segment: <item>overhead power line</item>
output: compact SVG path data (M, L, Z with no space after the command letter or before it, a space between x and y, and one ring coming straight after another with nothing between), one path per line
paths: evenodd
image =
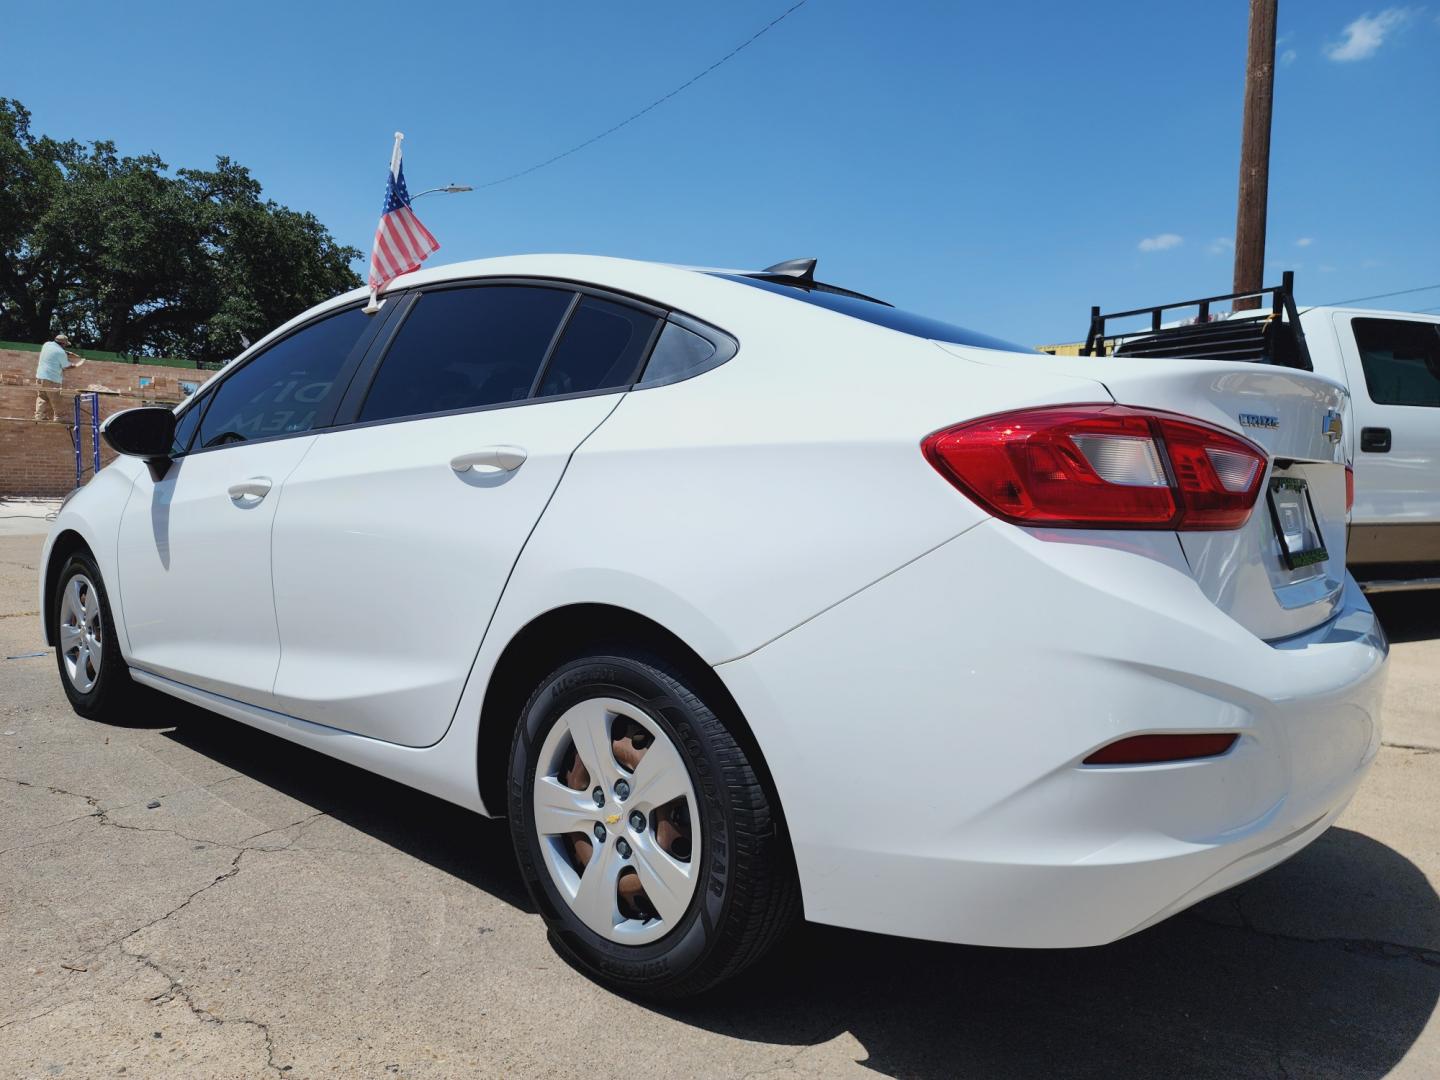
M638 111L603 131L560 153L521 170L479 185L481 190L515 180L553 164L588 147L625 127L683 91L733 58L804 5L809 0L799 0L756 32L749 38L703 70Z
M1321 306L1340 306L1367 301L1411 294L1440 288L1440 283L1436 284L1380 294L1330 302Z

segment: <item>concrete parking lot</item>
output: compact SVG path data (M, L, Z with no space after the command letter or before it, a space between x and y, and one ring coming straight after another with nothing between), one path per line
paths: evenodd
M0 712L0 1076L571 1076L584 1078L686 1076L1097 1076L1436 1077L1440 1064L1440 601L1401 595L1376 601L1395 643L1383 748L1373 773L1339 825L1286 865L1129 940L1092 950L1036 952L949 947L807 926L759 970L705 1000L663 1010L627 1001L591 985L554 956L519 882L504 822L493 822L234 723L157 697L125 728L85 722L70 712L40 637L34 588L41 537L0 534L0 653Z

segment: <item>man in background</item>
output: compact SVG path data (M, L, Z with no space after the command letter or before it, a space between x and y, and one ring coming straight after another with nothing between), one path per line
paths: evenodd
M70 342L67 335L60 333L52 340L44 343L40 352L36 372L38 387L34 416L36 421L55 420L60 409L60 394L65 368L82 366L86 360L69 350Z

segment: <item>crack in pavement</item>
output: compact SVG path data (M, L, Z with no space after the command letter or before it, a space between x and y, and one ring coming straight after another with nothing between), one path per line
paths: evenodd
M816 1026L813 1035L807 1033L799 1038L789 1053L774 1063L763 1068L746 1073L741 1080L754 1080L787 1069L796 1069L799 1058L822 1045L830 1038L835 1038L834 1029L836 1025L833 1019L827 1017Z
M150 996L147 1000L158 1007L178 998L193 1015L202 1022L219 1025L234 1024L253 1026L262 1033L266 1055L266 1067L282 1075L288 1070L278 1064L275 1057L275 1045L268 1023L248 1017L221 1017L199 1005L184 984L152 958L148 953L132 952L124 947L124 942L129 938L183 910L196 897L238 874L241 860L248 851L258 849L242 849L236 855L229 870L219 876L208 885L193 893L174 909L134 930L114 943L121 954L134 960L166 979L169 986L159 994Z
M235 852L229 868L202 887L191 892L177 905L96 949L91 950L80 960L85 961L111 948L162 976L169 984L167 990L146 999L157 1006L179 999L194 1016L203 1022L223 1025L232 1023L253 1026L262 1033L266 1054L266 1068L282 1075L290 1068L276 1062L274 1038L267 1022L248 1017L221 1017L199 1005L186 987L149 954L128 949L125 944L136 935L175 916L203 894L238 875L245 855L253 852L274 853L292 849L312 822L329 815L327 811L319 810L294 821L255 832L234 843L192 836L171 828L136 826L113 821L95 797L46 784L45 789L49 794L81 799L90 807L90 812L67 821L94 819L99 825L134 832L166 833L181 839ZM0 1023L0 1029L41 1018L81 999L67 998L40 1011ZM292 829L296 830L286 843L279 847L255 846L254 842L261 838ZM0 776L0 780L35 789L37 784L14 777ZM77 966L88 967L88 963L77 962Z
M37 833L58 828L77 821L97 819L100 824L129 831L167 833L192 842L223 847L235 846L228 843L199 837L193 837L170 828L132 825L113 821L111 814L154 800L161 800L193 790L209 790L242 774L237 773L205 785L192 786L104 809L93 797L78 794L54 787L46 788L50 793L84 799L91 808L89 812L33 828L32 832ZM44 846L52 842L47 839L0 849L0 856ZM0 778L23 787L35 787L33 783L9 777ZM296 823L278 828L292 827Z
M1440 951L1419 946L1375 939L1336 937L1312 937L1260 929L1253 924L1243 910L1240 896L1233 896L1230 901L1240 925L1209 918L1199 914L1192 909L1185 914L1195 921L1217 927L1248 933L1278 942L1334 946L1353 954L1386 959L1404 959L1413 960L1429 967L1440 969Z
M203 785L106 808L95 797L48 785L45 789L47 793L85 800L91 812L39 827L34 831L43 831L81 820L94 819L103 826L134 832L165 833L190 842L222 848L241 849L260 837L298 826L304 826L329 812L318 811L296 821L279 826L270 827L242 838L237 842L223 841L208 837L193 836L173 828L135 825L112 820L110 814L133 807L157 798L162 799L191 790L206 790L212 785ZM31 788L39 786L31 782L8 776L0 776L0 780ZM0 855L44 845L45 841L0 850ZM217 785L234 778L235 774L212 783Z
M1440 747L1430 746L1422 744L1413 744L1382 741L1382 746L1388 748L1395 748L1422 754L1427 754L1440 753Z
M291 850L310 823L328 814L324 811L316 812L289 824L263 830L245 838L235 845L218 843L214 846L237 849L229 869L201 888L193 892L178 905L160 916L134 929L103 948L115 946L122 955L132 958L166 978L170 985L167 990L148 999L157 1007L177 998L201 1021L220 1025L235 1023L254 1026L263 1033L267 1068L283 1075L290 1067L277 1064L274 1040L268 1023L248 1017L220 1017L199 1005L181 980L174 977L147 953L133 952L125 947L125 942L145 930L169 919L183 910L196 898L239 874L243 857L250 852L274 853ZM293 828L297 831L284 846L277 848L245 846L261 837ZM164 831L148 829L138 829L134 831Z
M118 945L124 953L123 943L135 935L170 918L185 908L200 895L239 874L241 860L245 854L252 852L277 853L291 849L308 824L328 814L324 811L317 812L291 823L266 829L241 839L237 844L190 837L172 830L144 828L122 825L112 822L102 822L113 827L139 832L169 832L173 835L193 842L210 844L214 847L237 851L229 869L214 878L211 882L189 894L182 902L163 914L131 930L88 954L87 956ZM271 834L298 827L297 834L281 847L261 847L251 846L252 841ZM126 952L130 956L138 955Z
M85 999L81 998L70 998L52 1005L38 1013L26 1016L14 1018L0 1023L0 1031L16 1024L27 1023L42 1018L67 1006Z

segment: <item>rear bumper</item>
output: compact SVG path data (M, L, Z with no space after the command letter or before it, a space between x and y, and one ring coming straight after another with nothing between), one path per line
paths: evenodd
M1086 946L1118 939L1280 862L1321 834L1346 806L1378 749L1387 643L1362 593L1348 578L1338 613L1323 626L1278 643L1261 642L1209 602L1194 583L1173 535L1041 537L997 522L978 526L756 652L717 668L751 722L779 789L799 866L807 917L819 922L929 939L1021 947ZM1159 765L1096 768L1079 764L1093 749L1131 733L1234 730L1240 741L1221 758Z

